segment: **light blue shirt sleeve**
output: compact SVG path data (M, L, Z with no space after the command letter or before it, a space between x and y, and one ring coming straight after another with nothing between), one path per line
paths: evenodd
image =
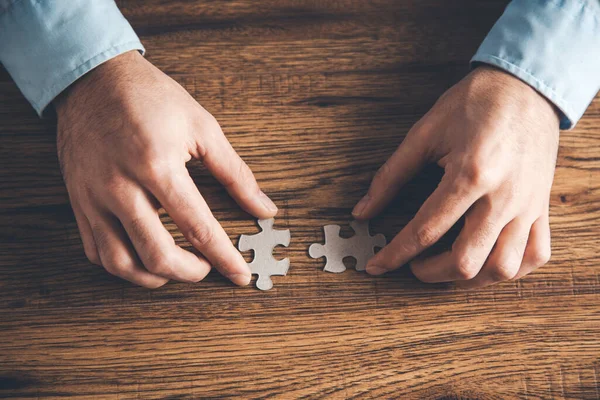
M483 42L471 61L491 64L512 74L533 87L555 105L562 112L560 129L570 129L575 125L600 89L600 0L513 0Z
M0 0L0 61L40 116L54 98L79 78L100 64L118 55L131 50L145 51L141 42L127 21L120 12L113 0Z

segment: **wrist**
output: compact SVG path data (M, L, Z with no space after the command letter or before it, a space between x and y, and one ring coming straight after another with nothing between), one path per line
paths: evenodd
M106 82L113 82L118 78L123 76L123 73L131 63L136 61L143 56L136 50L132 50L121 54L113 58L108 60L90 71L74 82L55 98L53 102L58 117L67 109L84 101L86 97L92 96L96 93L106 95L102 88L106 89Z
M499 97L503 103L510 102L516 108L520 110L533 110L538 115L544 118L548 118L558 129L560 121L560 115L559 111L555 105L543 95L525 82L513 75L501 69L491 65L485 64L479 64L470 74L472 77L474 85L480 88L484 96L491 96L496 102Z

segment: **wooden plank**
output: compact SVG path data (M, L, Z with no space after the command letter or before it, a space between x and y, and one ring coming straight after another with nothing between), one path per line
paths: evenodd
M341 275L322 273L323 261L307 258L307 246L323 239L321 226L328 223L347 224L350 210L368 186L374 172L442 92L466 74L468 60L507 1L374 0L366 1L263 0L202 1L122 0L117 3L143 38L150 60L177 80L218 119L235 148L252 168L265 191L275 199L281 210L276 223L293 231L289 249L275 249L278 257L291 257L290 275L274 278L275 288L267 293L235 287L215 273L196 285L171 283L154 292L131 285L86 262L57 162L53 119L39 120L4 71L0 72L0 398L185 398L216 397L470 399L599 399L600 321L599 249L600 245L600 98L596 98L577 128L562 135L552 199L553 258L550 264L525 279L473 291L460 291L449 285L420 284L406 269L378 279L351 270ZM440 170L432 166L408 185L384 214L373 221L373 229L391 238L409 220L440 179ZM242 212L199 163L189 163L191 174L232 240L258 229L251 217ZM189 246L167 215L162 220L181 246ZM451 233L437 249L451 244Z
M180 305L157 302L140 307L123 304L111 308L93 307L66 312L58 310L40 314L26 312L5 323L2 332L12 338L10 346L3 344L1 349L15 367L12 376L22 376L18 394L46 396L60 395L81 396L115 395L126 398L156 398L170 396L276 396L290 398L305 396L368 397L436 398L450 396L483 399L515 397L544 398L567 391L591 398L597 393L592 380L576 380L585 376L592 377L596 365L600 317L597 294L577 297L562 295L552 302L541 302L536 299L519 299L508 309L492 301L456 301L434 305L412 304L399 297L376 299L370 296L332 305L319 299L307 300L272 298L247 303L242 309L234 296L228 306L201 303ZM575 315L564 312L566 307L576 311Z

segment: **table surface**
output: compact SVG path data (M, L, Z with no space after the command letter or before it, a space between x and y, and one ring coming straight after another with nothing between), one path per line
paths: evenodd
M202 1L123 0L118 2L146 45L148 59L179 82L219 120L230 141L255 172L259 183L281 208L275 226L292 232L290 248L276 250L276 256L291 258L289 275L275 278L272 291L236 287L214 272L199 284L170 283L155 291L132 286L86 261L56 159L55 121L38 119L4 70L0 75L0 398L53 398L60 397L129 399L223 397L339 398L398 397L406 399L599 398L600 368L600 227L600 102L597 97L575 130L562 133L555 182L551 196L552 262L525 279L474 291L461 291L450 285L420 284L406 268L386 277L371 277L350 269L341 275L322 272L324 260L308 258L308 245L323 240L322 225L334 223L348 226L351 208L367 188L373 174L443 91L459 80L468 69L467 62L508 1L379 0L365 1L260 0ZM190 164L191 174L235 244L241 234L258 232L255 221L238 207L196 161ZM390 239L411 217L442 175L435 166L418 176L371 227ZM189 246L166 215L164 221L181 246Z

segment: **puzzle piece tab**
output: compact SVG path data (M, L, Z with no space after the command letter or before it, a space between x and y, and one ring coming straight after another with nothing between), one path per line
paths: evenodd
M312 244L309 248L309 253L310 257L315 258L326 257L326 264L324 270L329 272L338 273L344 272L346 268L343 262L343 258L350 256L356 260L356 271L365 271L367 262L370 258L374 256L374 248L378 247L382 248L387 244L384 234L378 234L372 237L369 232L369 225L368 221L352 221L350 224L356 234L350 238L343 238L339 236L340 230L340 226L336 225L328 225L324 226L325 240L325 244Z
M289 259L276 260L272 254L274 248L278 245L289 246L291 236L289 230L273 230L274 219L266 219L258 220L258 224L263 229L260 233L252 235L247 235L241 234L237 248L241 251L254 250L254 258L252 262L248 264L252 273L258 275L256 286L262 290L268 290L272 288L273 284L270 276L281 276L286 275L289 268Z

